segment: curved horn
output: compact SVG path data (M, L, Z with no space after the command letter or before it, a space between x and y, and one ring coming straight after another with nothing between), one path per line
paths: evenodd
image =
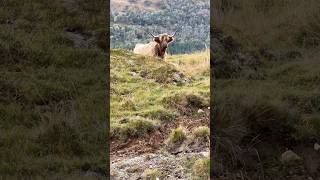
M176 33L178 30L177 30L170 36L174 37Z
M148 31L146 32L148 33L153 37L157 37Z

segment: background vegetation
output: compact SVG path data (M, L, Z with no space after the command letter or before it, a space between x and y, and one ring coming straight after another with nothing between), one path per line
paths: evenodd
M319 178L319 170L319 155L314 146L320 139L319 132L319 87L320 78L319 59L319 19L320 5L318 1L309 0L305 1L271 0L266 1L256 0L243 1L218 0L213 3L214 18L212 18L214 26L213 43L213 52L212 66L215 77L214 92L215 109L212 118L215 146L214 152L216 155L213 161L215 165L212 171L217 179L224 177L233 178L240 177L246 179L288 179L296 177L303 178ZM280 162L280 158L286 150L291 150L303 158L302 162L290 165Z
M209 28L210 4L208 0L193 1L189 0L188 1L182 0L170 0L160 1L156 0L148 1L136 0L134 1L128 1L128 6L124 9L118 9L119 3L112 6L111 16L110 39L112 48L119 48L130 49L132 50L137 43L144 43L148 42L153 38L145 31L148 31L154 34L166 33L172 33L177 30L176 42L168 49L169 53L176 54L187 53L202 50L209 46ZM144 8L150 6L154 8L148 11ZM130 8L130 6L139 7L138 9Z
M0 176L6 178L13 176L18 179L30 177L44 179L50 175L50 178L85 177L87 172L101 176L105 173L106 161L106 110L105 93L106 76L105 72L106 56L105 27L106 15L105 0L87 1L88 0L61 1L31 0L26 1L16 0L0 1L0 138Z

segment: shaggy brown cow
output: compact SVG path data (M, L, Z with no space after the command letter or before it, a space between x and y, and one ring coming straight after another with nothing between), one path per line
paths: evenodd
M157 35L159 36L154 36L153 34L149 33L150 34L153 36L153 41L147 44L136 44L135 48L134 49L134 53L137 54L145 55L150 56L157 57L161 59L164 59L166 54L166 50L168 46L168 44L172 42L174 39L175 32L173 35L168 35L167 33L161 34Z

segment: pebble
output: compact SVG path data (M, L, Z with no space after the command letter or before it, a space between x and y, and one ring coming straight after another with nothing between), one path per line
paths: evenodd
M139 75L135 72L129 72L130 75L134 77L138 76Z
M315 151L319 151L320 149L320 145L317 143L314 144L314 149Z

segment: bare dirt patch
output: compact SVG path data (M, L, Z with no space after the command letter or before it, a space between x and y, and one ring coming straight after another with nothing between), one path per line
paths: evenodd
M121 142L120 140L112 140L111 143L110 156L111 161L117 161L122 159L141 155L147 153L154 153L160 150L164 147L164 143L173 128L174 129L178 127L178 126L182 126L186 128L190 132L192 132L194 128L201 126L209 126L209 110L205 110L202 115L192 117L188 116L182 116L171 122L164 123L160 129L156 131L149 134L142 138L132 138L125 142ZM194 150L197 151L199 150Z

